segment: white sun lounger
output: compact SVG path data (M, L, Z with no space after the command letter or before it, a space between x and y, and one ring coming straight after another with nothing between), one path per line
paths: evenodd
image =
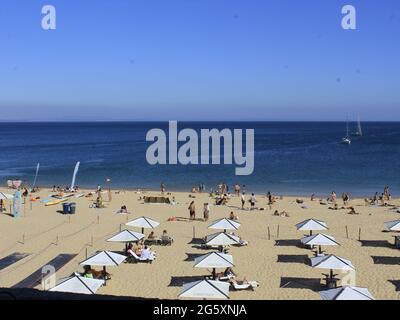
M137 255L136 254L134 251L130 250L128 250L128 253L130 254L130 258L131 256L136 262L140 261L141 262L150 262L150 264L153 260L154 262L155 256L154 254L152 255L148 258L144 258Z
M248 281L248 283L244 284L239 284L235 279L234 281L233 279L232 284L235 290L254 290L254 288L259 287L259 283L256 281Z

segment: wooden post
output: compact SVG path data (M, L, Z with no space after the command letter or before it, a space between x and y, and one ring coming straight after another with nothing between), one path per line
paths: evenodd
M121 233L122 229L122 222L119 227L119 230Z
M193 226L193 239L195 239L195 226Z
M277 230L277 238L279 238L280 227L278 223Z
M56 241L55 245L58 245L58 242L59 238L57 234Z
M23 234L22 237L22 244L25 244L25 234Z
M88 249L86 246L85 251L85 259L87 259L88 255Z
M349 238L348 229L347 225L345 226L346 232L346 238L348 239Z
M359 239L357 240L361 241L361 226L359 229Z
M268 240L270 240L270 228L268 225Z
M71 222L71 215L68 215L69 225Z
M99 224L100 216L97 216L97 224Z

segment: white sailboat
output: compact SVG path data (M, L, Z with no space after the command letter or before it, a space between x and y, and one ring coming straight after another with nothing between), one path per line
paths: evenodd
M362 133L362 131L360 119L358 116L358 120L357 131L352 134L354 136L362 137L360 136L364 135Z
M348 118L346 121L346 135L343 139L342 137L342 144L346 144L350 145L351 143L351 141L349 137L349 131L348 122Z

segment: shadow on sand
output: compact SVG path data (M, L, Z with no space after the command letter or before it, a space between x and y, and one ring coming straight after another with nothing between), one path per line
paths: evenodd
M292 263L305 264L309 264L309 259L307 255L278 255L277 263Z
M324 290L325 288L321 283L321 279L313 278L307 278L285 277L281 277L280 289L281 288L302 289L306 289L311 290L316 292Z
M379 256L378 256L371 256L373 260L374 264L392 265L400 265L400 257Z

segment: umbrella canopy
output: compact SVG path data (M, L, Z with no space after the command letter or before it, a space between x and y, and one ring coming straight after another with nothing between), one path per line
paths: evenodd
M223 268L232 267L233 265L233 259L232 255L220 253L218 252L212 252L205 255L199 257L195 259L195 262L194 267L199 268Z
M123 262L127 257L123 255L108 251L100 251L87 259L81 262L80 265L102 266L117 266Z
M346 287L342 287L325 291L319 292L322 299L325 300L374 300L373 296L372 296L368 290L369 289L357 287L345 286Z
M315 245L322 246L335 246L340 244L334 239L336 238L333 237L328 235L322 234L315 234L301 239L301 242L306 245L311 245L311 246Z
M139 241L144 238L144 234L127 230L124 230L122 231L108 239L106 240L109 242L135 242Z
M220 299L229 299L229 291L230 283L226 282L217 281L209 280L201 280L189 283L183 285L181 292L179 296L181 298L193 298L200 299L198 298Z
M149 229L153 229L157 227L160 223L150 218L142 216L142 217L137 218L125 224L128 226L142 228L142 233L144 233L144 229L146 228Z
M355 270L355 268L349 260L333 255L329 255L325 256L319 256L312 258L311 259L311 266L314 268L326 269L337 270Z
M11 200L15 197L12 195L1 192L0 193L0 200Z
M386 228L391 231L400 231L400 220L398 220L394 221L386 222L384 223Z
M328 228L326 223L320 220L313 219L310 219L306 220L297 224L296 225L297 230L302 231L316 231L327 230Z
M104 280L95 279L83 277L76 275L63 279L59 284L49 290L49 291L64 292L76 293L83 294L95 294L98 289L104 284Z
M215 221L211 223L208 227L210 229L231 230L238 230L241 225L241 224L233 220L232 220L224 218Z
M237 237L223 232L219 232L219 233L212 234L207 236L206 239L206 245L213 246L223 246L232 245L240 243L240 239Z

